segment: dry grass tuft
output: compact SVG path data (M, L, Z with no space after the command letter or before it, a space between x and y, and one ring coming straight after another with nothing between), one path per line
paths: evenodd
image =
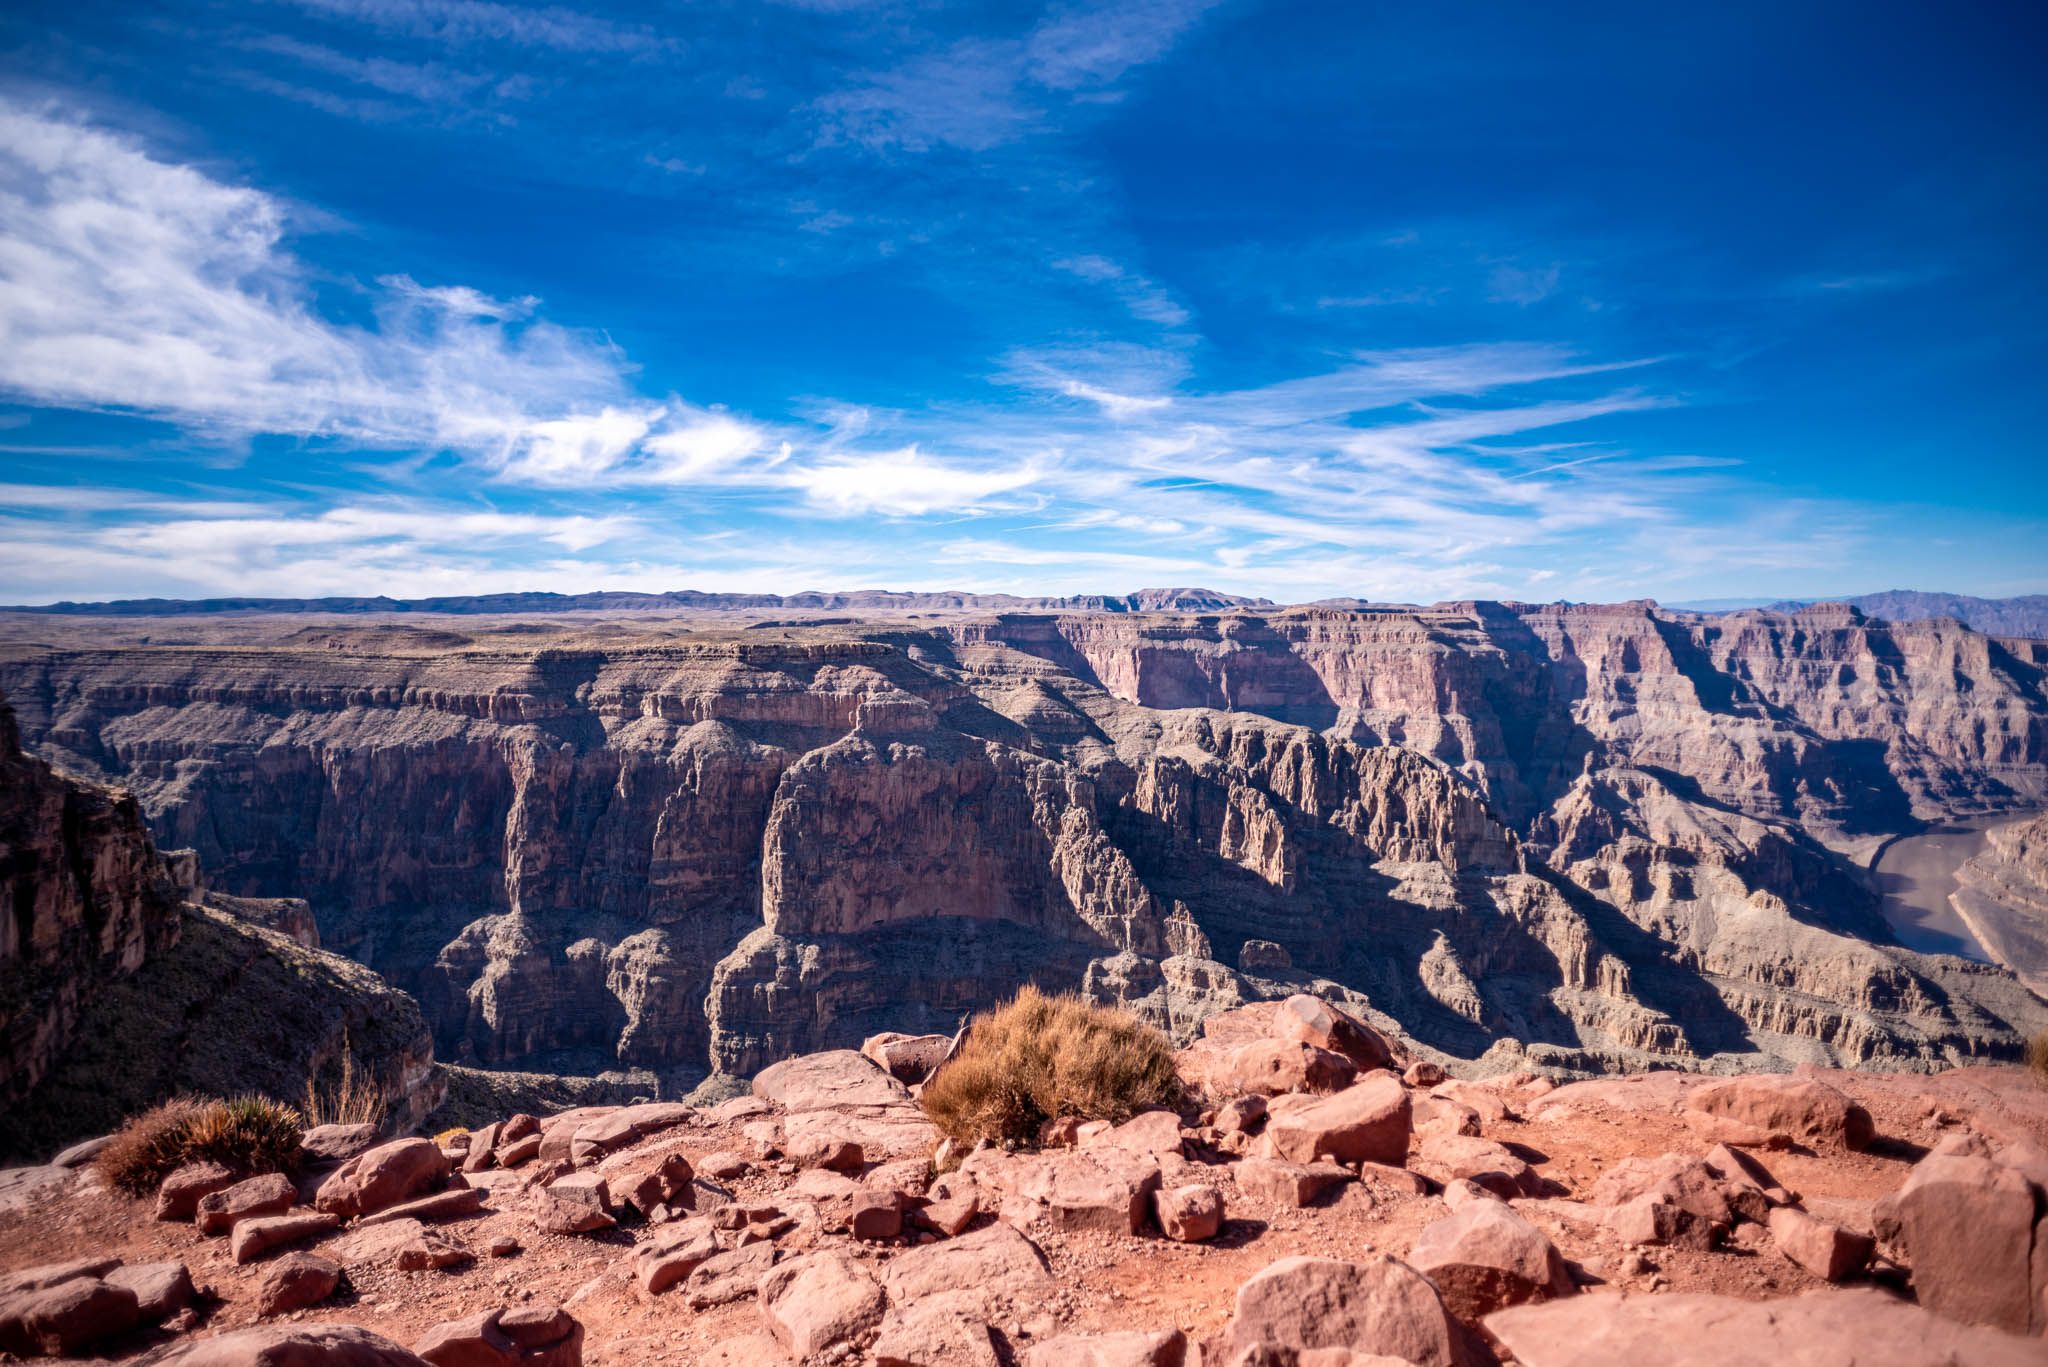
M169 1100L130 1119L95 1160L95 1167L109 1184L137 1195L152 1193L165 1177L188 1162L214 1161L242 1175L266 1172L290 1172L297 1166L303 1122L296 1108L264 1097L246 1096L226 1100L184 1097Z
M2048 1032L2044 1032L2033 1037L2028 1041L2025 1052L2025 1063L2041 1081L2048 1084Z
M1128 1011L1094 1005L1069 994L1049 996L1027 985L1013 999L975 1018L957 1056L941 1068L924 1087L919 1104L943 1133L966 1146L984 1140L1033 1143L1043 1122L1064 1114L1119 1123L1144 1110L1174 1104L1181 1091L1170 1044L1160 1033Z
M368 1124L382 1126L390 1101L382 1087L356 1073L352 1042L345 1033L341 1056L339 1080L335 1085L322 1087L312 1075L306 1078L302 1109L309 1125L344 1124Z

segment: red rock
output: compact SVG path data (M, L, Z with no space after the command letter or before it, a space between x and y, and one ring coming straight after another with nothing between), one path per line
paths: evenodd
M72 1280L102 1278L122 1265L119 1257L95 1257L34 1266L14 1272L0 1274L0 1296L12 1295L19 1292L45 1289Z
M752 1081L753 1096L781 1105L788 1112L827 1110L858 1106L885 1107L909 1102L909 1094L904 1086L871 1060L852 1050L835 1050L788 1059L762 1070Z
M141 1317L135 1291L89 1276L69 1278L47 1286L16 1291L0 1299L0 1349L24 1356L72 1356L90 1345L134 1329Z
M720 1251L714 1226L709 1219L700 1217L663 1228L653 1240L634 1249L635 1274L641 1290L647 1295L657 1295L682 1282L700 1266Z
M761 1313L772 1336L792 1355L806 1360L855 1343L880 1324L886 1305L885 1294L859 1262L842 1252L809 1254L778 1265L762 1279L758 1291Z
M1703 1219L1691 1210L1655 1192L1646 1192L1608 1210L1605 1223L1619 1241L1628 1245L1665 1245L1703 1250L1710 1249L1719 1244L1727 1227Z
M1356 1079L1356 1066L1342 1055L1295 1040L1266 1039L1249 1042L1230 1052L1213 1084L1221 1090L1267 1095L1301 1092L1335 1092L1349 1085Z
M902 1304L942 1292L969 1291L980 1293L999 1290L1021 1298L1049 1291L1054 1283L1043 1254L1033 1242L1007 1223L999 1222L960 1237L912 1249L895 1256L880 1269L880 1277L892 1304Z
M784 1156L802 1168L821 1168L837 1172L857 1172L864 1164L866 1158L859 1144L842 1137L823 1135L813 1135L793 1140L784 1147Z
M543 1141L539 1134L530 1134L511 1141L502 1143L496 1154L496 1160L499 1166L506 1168L517 1168L538 1157Z
M200 1162L183 1165L165 1178L158 1190L154 1218L160 1221L179 1221L193 1219L198 1202L203 1198L227 1189L235 1184L236 1180L232 1172L220 1163Z
M1269 1159L1247 1158L1236 1165L1233 1171L1240 1191L1256 1202L1287 1208L1300 1208L1312 1204L1326 1192L1353 1180L1352 1172L1342 1167L1328 1163L1302 1164Z
M616 1221L602 1209L577 1201L563 1200L550 1189L533 1192L527 1211L534 1226L541 1233L560 1234L592 1233L616 1227Z
M745 1156L729 1151L722 1150L705 1156L699 1160L697 1166L707 1176L720 1181L730 1181L743 1176L752 1169L753 1163Z
M1106 1144L1013 1159L996 1170L996 1181L1018 1205L1014 1218L1028 1219L1041 1215L1058 1228L1128 1234L1141 1231L1150 1213L1150 1195L1159 1186L1161 1175L1157 1160ZM1006 1200L1004 1217L1013 1218L1012 1206Z
M391 1341L358 1326L321 1324L263 1326L181 1343L150 1359L154 1367L425 1367L424 1360Z
M414 1345L418 1357L437 1367L582 1367L583 1325L562 1309L547 1305L493 1310L434 1326Z
M1215 1237L1224 1222L1224 1202L1221 1193L1211 1185L1191 1184L1156 1192L1153 1199L1156 1219L1166 1237L1181 1242L1199 1242Z
M395 1266L401 1271L418 1271L440 1269L466 1265L474 1261L474 1255L462 1244L432 1232L425 1232L408 1240L399 1248L394 1261Z
M686 1209L694 1206L694 1172L687 1158L679 1153L671 1153L648 1166L617 1172L609 1178L609 1189L614 1200L630 1204L645 1217L653 1218L657 1208Z
M1874 1240L1869 1236L1846 1230L1816 1218L1799 1208L1784 1206L1769 1211L1768 1226L1776 1246L1793 1262L1827 1281L1839 1282L1862 1271L1874 1252Z
M607 1178L596 1172L583 1171L569 1173L546 1185L546 1192L558 1200L584 1206L599 1212L609 1212L614 1205Z
M1176 1327L1161 1330L1062 1335L1031 1346L1022 1357L1023 1367L1183 1367L1187 1357L1187 1337Z
M1706 1164L1725 1181L1734 1186L1754 1189L1772 1206L1794 1204L1797 1198L1777 1180L1761 1162L1749 1153L1725 1144L1717 1144L1706 1156Z
M126 1265L109 1271L103 1279L110 1285L126 1289L136 1294L139 1317L146 1323L158 1323L195 1303L197 1293L185 1263L168 1261L155 1263Z
M1592 1203L1617 1207L1649 1193L1668 1203L1681 1206L1708 1224L1732 1225L1736 1213L1731 1198L1731 1187L1705 1161L1688 1154L1672 1153L1650 1158L1635 1157L1622 1160L1605 1171L1589 1193Z
M1265 1096L1257 1093L1231 1099L1217 1109L1214 1122L1216 1129L1226 1134L1256 1132L1264 1123L1269 1109Z
M436 1221L457 1219L483 1213L486 1192L481 1188L459 1187L412 1200L360 1218L357 1224L368 1226L404 1219Z
M1434 1282L1452 1313L1470 1323L1498 1309L1571 1295L1576 1289L1556 1248L1541 1231L1499 1201L1483 1199L1460 1205L1451 1216L1425 1227L1408 1258L1411 1265Z
M351 1217L378 1211L435 1188L449 1176L448 1160L430 1140L413 1138L397 1140L369 1150L346 1162L321 1184L313 1203L320 1211Z
M2037 1312L2029 1262L2033 1249L2039 1194L2020 1172L1990 1159L1952 1154L1927 1156L1917 1163L1900 1189L1879 1202L1874 1213L1879 1236L1898 1247L1911 1267L1918 1302L1938 1314L1966 1323L1987 1325L2014 1333L2030 1332Z
M201 1232L211 1235L226 1234L243 1219L280 1215L289 1210L296 1201L297 1191L293 1182L282 1174L270 1173L249 1178L202 1197L195 1205L195 1221Z
M1816 1291L1800 1297L1758 1301L1702 1294L1628 1293L1579 1296L1501 1311L1487 1318L1485 1327L1525 1367L1727 1367L1733 1364L1795 1364L1799 1367L1929 1367L1934 1364L1976 1367L2039 1367L2041 1343L1952 1322L1873 1289Z
M865 1241L878 1241L896 1238L902 1233L905 1203L901 1193L867 1191L854 1198L847 1217L848 1230L855 1239Z
M472 1133L469 1147L461 1168L466 1172L486 1171L494 1164L502 1125L494 1122Z
M981 1297L969 1292L936 1295L889 1309L870 1352L875 1367L1002 1367L992 1331L981 1310Z
M275 1248L317 1237L341 1227L341 1218L332 1214L317 1212L247 1219L236 1224L231 1236L231 1256L238 1265L248 1263Z
M1403 1262L1382 1255L1360 1262L1295 1256L1271 1264L1240 1287L1228 1339L1234 1352L1260 1345L1297 1349L1337 1348L1404 1358L1423 1367L1481 1367L1488 1355L1448 1313L1439 1294L1426 1278Z
M1762 1075L1734 1078L1697 1088L1687 1094L1686 1108L1705 1120L1687 1119L1711 1138L1738 1144L1753 1134L1819 1147L1828 1146L1862 1150L1876 1137L1869 1113L1835 1089L1814 1079L1787 1075Z
M1444 1070L1434 1062L1418 1061L1409 1066L1403 1074L1403 1080L1407 1085L1417 1088L1427 1088L1436 1086L1445 1080Z
M1158 1157L1180 1157L1184 1150L1179 1116L1168 1110L1151 1110L1143 1113L1092 1138L1091 1144L1120 1147L1135 1153L1149 1154Z
M1422 1175L1404 1168L1380 1163L1362 1162L1357 1167L1357 1175L1362 1180L1386 1187L1405 1195L1428 1196L1434 1185Z
M655 1134L697 1121L697 1111L686 1104L653 1102L626 1106L579 1125L571 1136L569 1157L578 1164L591 1163Z
M314 1162L339 1164L356 1157L375 1146L380 1132L374 1124L331 1124L312 1127L302 1134L300 1144L301 1152Z
M258 1313L267 1316L279 1315L312 1306L328 1298L338 1286L342 1273L341 1266L329 1259L301 1251L284 1255L271 1264L256 1288L255 1301Z
M1497 1142L1468 1136L1439 1134L1424 1137L1418 1146L1417 1162L1445 1180L1465 1178L1506 1199L1518 1196L1540 1196L1546 1191L1545 1184L1528 1163Z
M1391 1051L1383 1037L1359 1019L1319 998L1297 993L1278 1004L1273 1017L1273 1028L1282 1038L1298 1040L1345 1057L1360 1071L1389 1068L1393 1061Z
M964 1232L979 1212L978 1194L971 1185L960 1193L932 1201L912 1212L912 1220L918 1227L949 1237L954 1237Z
M1269 1146L1273 1157L1305 1164L1326 1157L1342 1163L1368 1161L1402 1166L1406 1162L1411 1126L1410 1099L1397 1079L1380 1072L1344 1090L1305 1105L1272 1114L1261 1143Z
M1413 1099L1412 1106L1414 1129L1418 1135L1426 1136L1439 1134L1477 1136L1481 1133L1482 1124L1479 1112L1464 1103L1430 1096L1421 1096Z
M685 1301L692 1309L699 1310L730 1303L754 1295L760 1281L781 1257L781 1251L771 1243L762 1242L723 1252L707 1259L688 1275L685 1287Z
M862 1045L861 1052L901 1082L909 1085L924 1082L946 1057L951 1045L951 1037L934 1034L912 1036L890 1032L870 1037Z

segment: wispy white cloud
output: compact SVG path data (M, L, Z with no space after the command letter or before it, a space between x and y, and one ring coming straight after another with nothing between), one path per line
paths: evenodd
M363 25L382 32L457 44L493 42L570 52L597 53L632 53L659 45L659 37L646 29L624 26L564 7L503 4L485 0L290 0L300 9L329 19Z

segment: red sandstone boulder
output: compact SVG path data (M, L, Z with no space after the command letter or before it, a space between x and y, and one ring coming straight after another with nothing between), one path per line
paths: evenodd
M1900 1189L1879 1202L1874 1213L1879 1237L1897 1246L1912 1269L1915 1294L1922 1305L1948 1318L2024 1334L2036 1328L2041 1309L2031 1265L2042 1195L2021 1173L1992 1159L1952 1153L1930 1155L1917 1163Z
M1875 1140L1875 1127L1868 1112L1835 1089L1815 1079L1788 1075L1760 1075L1735 1078L1697 1088L1686 1095L1687 1120L1702 1136L1724 1143L1782 1147L1790 1143L1862 1150Z
M1361 1071L1388 1068L1393 1064L1392 1052L1384 1038L1359 1019L1319 998L1298 993L1280 1002L1273 1015L1273 1031L1282 1038L1298 1040L1345 1057Z
M1409 1094L1392 1075L1379 1073L1329 1096L1281 1111L1276 1110L1269 1118L1261 1144L1269 1147L1272 1157L1305 1164L1326 1157L1339 1162L1374 1162L1400 1166L1406 1161L1411 1125Z
M1021 1297L1041 1295L1051 1290L1054 1282L1043 1254L1031 1240L1007 1223L998 1222L975 1232L900 1253L881 1268L879 1276L892 1304L903 1304L940 1293L966 1291L982 1294L1001 1292Z
M379 1135L378 1129L374 1124L361 1123L357 1124L331 1124L316 1126L305 1131L301 1137L300 1148L303 1155L316 1164L339 1164L358 1156L375 1146Z
M207 1195L197 1201L195 1208L195 1223L201 1232L211 1235L228 1233L242 1220L283 1214L294 1205L297 1195L295 1184L282 1174L270 1173L249 1178Z
M1557 1250L1542 1232L1501 1202L1484 1199L1464 1203L1452 1215L1423 1229L1407 1261L1434 1282L1452 1313L1472 1324L1498 1309L1571 1295L1576 1289Z
M236 1180L232 1172L223 1165L212 1162L199 1162L181 1166L164 1179L158 1190L154 1218L160 1221L178 1221L193 1219L199 1200L233 1186Z
M318 1212L246 1219L236 1224L231 1235L231 1256L238 1265L251 1262L273 1249L314 1238L339 1228L342 1222L337 1215Z
M1023 1367L1183 1367L1187 1357L1187 1339L1180 1329L1170 1328L1161 1330L1062 1335L1031 1346L1023 1356Z
M1489 1358L1484 1348L1450 1316L1436 1288L1413 1267L1383 1255L1362 1262L1296 1256L1283 1259L1260 1271L1239 1290L1228 1338L1235 1353L1263 1345L1283 1349L1341 1349L1394 1356L1425 1367L1481 1367Z
M1180 1157L1184 1151L1179 1115L1167 1110L1152 1110L1141 1113L1129 1120L1091 1138L1089 1142L1094 1145L1108 1145L1158 1157Z
M1417 1162L1442 1180L1467 1179L1505 1199L1543 1195L1548 1188L1529 1163L1495 1141L1454 1134L1439 1134L1423 1137L1417 1151Z
M843 1173L860 1171L865 1162L865 1156L860 1144L840 1136L817 1134L794 1139L784 1146L784 1156L800 1168L819 1168Z
M684 1281L698 1267L720 1252L715 1228L709 1218L699 1217L668 1226L657 1233L653 1240L635 1247L633 1257L636 1278L643 1294L657 1295Z
M1486 1318L1486 1328L1524 1367L1728 1367L1732 1364L1794 1364L1800 1367L2019 1367L2042 1362L2041 1343L1954 1323L1876 1290L1823 1290L1794 1298L1760 1301L1701 1294L1607 1294L1579 1296L1501 1311Z
M1264 1039L1250 1042L1233 1049L1211 1077L1211 1088L1225 1092L1273 1095L1301 1092L1332 1093L1350 1085L1356 1078L1357 1067L1343 1055L1296 1040Z
M309 1307L327 1299L339 1285L342 1267L333 1261L310 1253L296 1252L284 1255L271 1264L256 1288L255 1301L258 1314L265 1316L274 1316Z
M1301 1208L1313 1203L1328 1191L1353 1180L1353 1174L1343 1167L1329 1163L1301 1164L1269 1159L1247 1158L1235 1166L1233 1171L1240 1190L1250 1199L1268 1205L1286 1208Z
M609 1178L609 1187L614 1199L631 1205L646 1218L655 1219L658 1211L674 1212L694 1207L694 1173L688 1159L679 1153L671 1153L644 1166L619 1171Z
M1224 1203L1221 1193L1214 1187L1203 1184L1190 1184L1154 1193L1154 1209L1158 1224L1167 1238L1182 1242L1200 1242L1214 1237L1221 1229L1224 1218Z
M391 1341L362 1328L350 1325L277 1326L246 1329L210 1338L187 1341L146 1359L153 1367L425 1367L424 1360Z
M990 1177L1005 1194L1004 1218L1026 1223L1041 1215L1057 1228L1127 1234L1141 1231L1150 1213L1150 1197L1162 1181L1159 1163L1150 1156L1107 1145L1012 1158L990 1168Z
M141 1318L137 1293L94 1276L76 1276L46 1286L21 1289L0 1297L0 1350L24 1356L75 1356L88 1346L134 1329Z
M438 1367L581 1367L584 1330L580 1322L560 1308L545 1304L511 1309L500 1309L436 1325L414 1346L419 1358Z
M169 1261L155 1263L126 1265L109 1271L103 1278L108 1284L131 1291L137 1297L139 1318L146 1323L159 1323L191 1305L197 1298L197 1292L185 1263Z
M932 1034L914 1036L885 1031L864 1041L860 1052L905 1085L913 1085L925 1081L946 1057L951 1045L950 1036Z
M1784 1206L1769 1210L1768 1227L1775 1244L1791 1261L1829 1282L1840 1282L1862 1271L1874 1252L1874 1240L1869 1236L1847 1230L1819 1219L1796 1207Z
M800 1257L778 1265L761 1280L758 1291L761 1313L771 1334L792 1356L806 1360L853 1346L880 1324L886 1304L884 1293L860 1263L843 1252L823 1252Z
M889 1308L870 1351L874 1367L1001 1367L1006 1360L998 1355L994 1333L982 1309L981 1297L973 1293L946 1293Z
M319 1188L313 1203L317 1209L347 1218L377 1211L438 1187L449 1176L450 1166L440 1149L429 1140L415 1138L398 1140L373 1148L344 1163Z

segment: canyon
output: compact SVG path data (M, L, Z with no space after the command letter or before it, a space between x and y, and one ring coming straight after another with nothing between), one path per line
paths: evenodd
M1806 1064L1916 1070L2015 1057L2044 1028L2037 839L1973 884L2002 910L1981 962L1901 945L1866 866L1886 841L1944 823L2048 805L2048 643L1982 635L1952 620L1887 624L1844 606L1706 616L1627 604L1279 608L1184 589L1043 612L912 601L847 610L836 595L708 611L0 616L0 684L30 752L85 780L126 789L162 849L186 849L218 896L305 899L324 947L364 963L416 999L442 1059L565 1074L623 1069L664 1097L887 1030L942 1033L1027 980L1129 1005L1185 1043L1216 1012L1305 990L1345 1004L1453 1071L1762 1070Z

